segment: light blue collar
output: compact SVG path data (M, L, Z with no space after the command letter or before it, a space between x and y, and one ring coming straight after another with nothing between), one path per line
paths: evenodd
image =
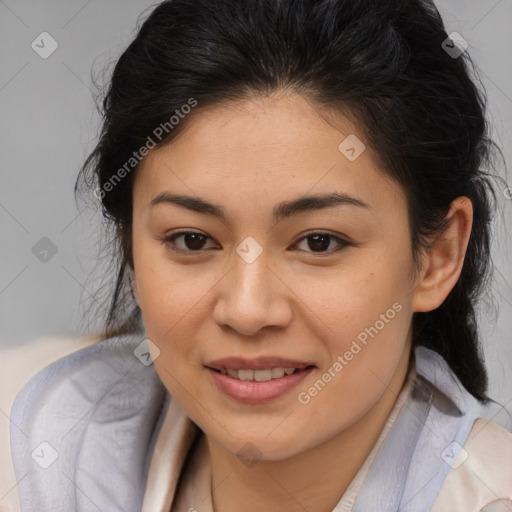
M355 502L352 512L378 511L383 512L430 512L445 478L453 465L476 419L483 408L481 404L462 386L445 361L438 353L424 347L416 347L415 352L416 376L411 393L381 447L371 467Z

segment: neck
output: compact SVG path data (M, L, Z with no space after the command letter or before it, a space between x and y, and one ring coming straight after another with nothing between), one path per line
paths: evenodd
M380 435L403 387L409 367L409 351L406 350L389 385L377 403L370 409L368 413L348 428L322 444L283 460L275 461L261 460L251 466L246 466L233 454L225 450L212 439L207 438L212 472L212 498L214 511L231 512L242 510L246 512L254 512L262 510L278 510L290 512L301 512L305 510L319 512L331 512L343 495L368 456Z

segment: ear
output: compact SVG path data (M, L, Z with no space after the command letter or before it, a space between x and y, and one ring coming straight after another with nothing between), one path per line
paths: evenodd
M454 200L446 217L448 228L433 241L431 247L423 257L422 268L415 285L413 300L413 312L426 312L434 310L442 304L459 279L470 237L473 219L473 207L469 198L462 196Z

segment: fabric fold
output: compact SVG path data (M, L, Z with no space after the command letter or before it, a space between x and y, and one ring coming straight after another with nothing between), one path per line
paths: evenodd
M11 442L13 449L13 462L19 481L20 500L24 512L39 512L140 511L150 457L150 451L167 392L152 365L146 366L134 355L134 350L144 340L136 336L121 336L87 347L53 363L37 374L21 391L16 398L11 413Z

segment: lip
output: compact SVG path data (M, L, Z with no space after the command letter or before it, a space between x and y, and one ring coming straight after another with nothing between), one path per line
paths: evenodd
M293 388L315 369L315 366L310 366L290 375L286 375L280 378L263 382L251 381L242 381L223 374L211 368L206 368L218 389L231 398L239 402L247 404L263 404L274 400L288 392ZM259 369L253 367L251 369Z
M275 356L262 356L262 357L251 359L247 359L239 357L232 357L224 358L212 361L205 364L206 367L218 370L225 369L247 369L260 370L279 367L288 368L294 368L303 369L309 366L314 366L313 362L308 362L288 359Z

